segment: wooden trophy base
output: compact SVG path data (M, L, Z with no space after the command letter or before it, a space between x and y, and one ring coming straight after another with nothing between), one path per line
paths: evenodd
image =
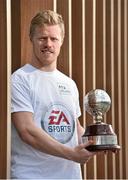
M112 128L110 124L100 123L95 123L97 124L93 124L89 126L87 126L86 130L83 136L82 137L83 143L86 143L91 140L94 142L93 144L85 148L88 150L91 151L104 151L109 150L114 152L115 151L120 150L120 147L117 142L117 137Z
M120 146L118 145L91 145L85 148L89 151L95 152L98 151L114 151L112 152L120 150Z

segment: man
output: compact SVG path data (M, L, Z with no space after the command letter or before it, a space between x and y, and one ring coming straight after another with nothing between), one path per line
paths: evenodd
M75 82L64 74L57 70L57 60L64 38L64 24L61 15L49 10L46 10L38 13L31 21L30 30L30 38L33 48L31 62L25 65L12 74L12 147L11 170L11 178L22 179L82 179L81 174L80 165L85 163L96 154L86 150L86 147L92 143L84 144L81 143L81 137L84 133L84 129L80 124L78 118L81 114L80 112L78 91Z

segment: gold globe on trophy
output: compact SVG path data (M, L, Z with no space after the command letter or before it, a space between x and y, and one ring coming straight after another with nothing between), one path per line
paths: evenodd
M103 122L103 116L109 109L111 105L111 100L109 96L106 92L106 91L100 89L96 89L94 90L90 90L92 91L88 92L84 99L84 103L85 109L93 118L95 121L96 122L92 124L88 126L87 126L84 134L82 137L83 142L86 143L90 140L93 140L94 143L86 148L87 150L92 151L103 151L107 150L116 151L120 149L120 147L118 144L117 140L117 136L114 132L111 125Z

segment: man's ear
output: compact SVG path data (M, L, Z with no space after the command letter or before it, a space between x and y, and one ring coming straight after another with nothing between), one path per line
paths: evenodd
M61 41L61 47L63 45L64 39L64 37Z

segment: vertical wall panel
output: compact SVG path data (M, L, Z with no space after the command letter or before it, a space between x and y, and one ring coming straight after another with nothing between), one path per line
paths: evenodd
M103 0L98 0L100 1L96 1L96 38L95 36L96 42L96 78L95 76L96 80L96 87L100 89L101 88L103 87L103 76L98 77L100 76L98 76L99 73L103 74Z
M125 118L125 112L124 114L125 110L124 112L125 108L125 101L124 101L125 99L124 95L125 84L124 79L125 81L124 72L124 66L125 68L124 63L125 65L124 57L125 53L124 55L124 0L123 0L121 4L121 90L122 88L121 93L121 106L122 110L121 115L121 127L119 127L123 129L122 130L124 129L124 132L123 130L122 133L122 148L123 146L122 151L122 163L124 162L124 166L125 164L126 166L125 159L125 150L126 152L125 145L125 139L123 138L125 135L125 125L125 121L123 121L124 123L122 123L122 120L126 119ZM122 179L124 179L124 174L126 174L126 169L122 168ZM122 165L123 167L123 164L121 164Z
M11 82L10 78L11 74L11 55L12 51L11 40L11 0L6 0L6 22L7 26L6 24L7 29L6 27L7 43L7 83L6 81L7 85L7 146L6 144L7 148L7 155L6 160L7 158L6 175L7 179L11 178L10 177L10 167L11 163L10 165L11 155Z
M21 22L20 17L21 17L20 13L21 15L20 4L20 0L14 1L16 0L12 0L11 2L11 6L12 12L11 10L12 16L12 34L11 32L12 40L12 71L16 70L17 68L21 66Z
M61 53L58 59L58 69L59 69L67 75L72 76L71 67L71 63L70 54L72 50L71 51L69 44L70 46L70 28L69 30L70 23L69 25L70 17L70 0L62 0L60 1L56 1L56 8L57 12L61 14L63 17L65 25L65 37L62 49L61 48Z
M85 3L85 94L93 88L93 56L93 0L86 0ZM84 173L86 178L94 179L95 177L95 172L94 159L91 159L86 166L87 166L85 171ZM85 124L87 125L91 123L92 123L92 119L86 112L86 120Z
M72 52L71 50L72 56L72 77L75 81L78 87L79 91L79 96L80 94L79 100L80 98L80 103L81 107L83 106L83 102L84 80L83 76L84 72L83 65L83 41L82 36L83 32L82 25L83 20L82 13L82 1L72 1L72 19ZM81 124L83 125L83 111L82 111L82 115L79 119ZM77 15L76 13L77 11ZM82 108L80 109L82 110Z
M125 152L125 162L123 166L128 167L128 141L126 137L128 137L128 123L127 119L128 115L128 1L126 0L124 2L124 85L125 83L124 92L124 105L125 103L124 110L124 117L125 115L124 120L125 118L124 124L125 128L124 126L125 133L123 137L125 136L125 142L124 146ZM128 177L128 172L125 168L126 174L124 172L124 177Z
M93 83L93 73L92 75L93 67L92 69L93 61L93 11L92 13L93 5L93 0L86 0L85 3L85 74L86 72L85 77L86 77L85 86L87 92L92 89Z
M96 70L96 78L95 76L96 86L97 88L102 89L103 87L103 79L104 81L103 72L104 69L103 68L104 63L103 58L103 0L98 0L100 1L96 1L96 38L95 36L96 40L96 68L95 66ZM102 172L98 167L97 170L97 177L98 175L99 179L103 179L105 176L105 158L104 153L103 153L98 156L97 157L97 167L102 166ZM99 76L99 73L103 75L101 76Z
M122 99L121 95L122 89L122 82L121 80L122 76L121 78L122 66L122 62L120 62L124 60L122 59L121 61L121 53L122 55L121 46L122 42L121 37L121 30L122 32L123 28L121 28L121 8L123 0L122 2L119 0L118 0L117 4L118 2L118 42L117 40L118 46L118 54L117 52L118 58L118 77L117 75L118 79L118 98L119 102L118 107L119 111L118 112L118 117L119 133L119 140L120 144L122 147L122 151L119 152L119 161L120 159L119 165L119 169L120 177L123 178L122 175L122 154L123 150L122 137L122 119L123 121L122 116Z
M1 55L0 66L0 102L0 179L5 179L6 177L6 173L7 159L6 154L7 156L7 54L6 50L7 46L6 41L7 38L6 33L6 1L2 0L0 2L0 22L1 26L0 31L0 51Z
M106 1L106 61L105 65L106 79L106 89L109 94L111 98L112 101L112 90L111 92L112 86L112 65L111 67L112 58L111 60L112 55L113 51L112 53L112 47L113 49L112 45L114 44L111 43L112 41L111 26L112 24L111 20L112 21L111 17L112 11L111 4L111 0L107 0L109 1ZM112 179L114 178L113 175L113 154L111 153L109 153L107 157L107 177L108 179ZM107 111L106 119L106 122L113 125L112 120L112 111L113 101L110 109L108 113Z
M111 111L111 123L114 130L115 132L115 116L114 111L115 113L115 107L113 106L113 102L115 102L114 95L114 86L115 88L114 81L114 68L115 64L114 59L114 8L115 10L114 5L114 1L111 1L111 5L110 3L111 9L111 18L110 16L111 20L111 100L112 102L111 109L110 113ZM108 177L111 178L112 176L114 180L116 177L116 172L117 168L115 168L116 165L115 156L116 158L115 154L112 154L112 165L110 166L115 167L111 170L109 167L109 164L107 163L108 164L108 168L110 173L108 173ZM109 163L109 159L110 159L108 156L108 161Z
M120 166L121 172L121 176L123 180L125 178L124 174L126 174L126 169L122 168L123 166L123 161L125 166L125 141L124 137L125 135L125 131L124 126L125 128L124 113L124 106L125 108L124 103L125 105L124 100L124 91L125 87L124 76L124 61L125 63L124 58L124 0L123 1L119 1L118 7L119 5L120 7L120 45L119 47L121 52L120 55L120 108L119 106L121 113L119 118L120 123L120 127L121 139L122 150L120 154L121 160Z
M72 1L72 77L75 81L76 82L79 89L80 97L80 101L81 107L83 104L83 63L82 50L83 52L82 46L82 1ZM82 120L83 119L80 119L81 123L83 123ZM77 15L76 13L77 10ZM80 28L75 28L78 27ZM80 16L81 18L79 18Z

